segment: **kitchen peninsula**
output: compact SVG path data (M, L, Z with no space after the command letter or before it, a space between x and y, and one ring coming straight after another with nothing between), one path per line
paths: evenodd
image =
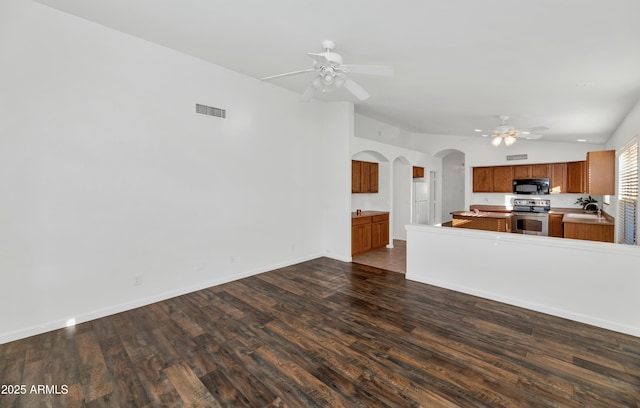
M510 212L490 211L481 211L478 209L473 209L470 211L456 211L452 212L452 226L458 228L465 228L501 232L511 232L511 216Z
M566 238L605 242L614 242L614 231L615 219L604 211L600 216L592 212L588 212L578 208L559 208L553 207L548 212L548 236L560 238ZM512 232L512 212L508 207L495 205L471 205L469 211L457 211L451 212L453 218L452 227L467 228L499 232Z

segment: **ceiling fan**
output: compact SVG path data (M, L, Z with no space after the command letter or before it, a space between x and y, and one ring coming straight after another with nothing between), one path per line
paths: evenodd
M388 66L366 65L359 65L343 64L342 56L334 52L335 45L333 41L329 40L324 40L322 46L325 51L321 53L307 53L313 60L313 67L308 69L291 72L265 77L261 79L262 81L310 72L318 73L307 87L303 94L303 100L307 101L314 97L317 92L329 92L335 89L344 88L360 100L367 100L371 95L363 88L346 75L350 73L384 76L393 76L393 68Z
M547 130L548 128L543 126L527 129L518 130L514 126L508 125L506 123L509 118L506 114L498 116L501 122L499 126L494 130L492 135L491 144L496 147L500 145L503 141L506 146L512 145L518 138L522 138L532 140L538 139L542 137L542 135L531 133L535 131Z

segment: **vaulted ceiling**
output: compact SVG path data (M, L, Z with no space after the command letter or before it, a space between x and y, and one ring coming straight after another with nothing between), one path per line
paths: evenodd
M498 0L402 0L393 2L378 0L271 0L218 1L212 0L39 0L39 2L115 29L212 62L255 78L309 68L313 64L306 52L322 52L322 40L333 40L345 63L391 65L396 73L391 79L352 74L352 78L371 93L372 97L361 103L343 90L320 95L318 99L354 101L357 112L418 133L482 137L475 129L490 131L499 124L498 115L510 115L509 123L519 128L544 126L549 129L541 132L544 140L572 142L582 138L591 143L604 143L640 97L640 0L542 0L530 1ZM280 86L301 94L311 79L312 73L272 80L262 86Z

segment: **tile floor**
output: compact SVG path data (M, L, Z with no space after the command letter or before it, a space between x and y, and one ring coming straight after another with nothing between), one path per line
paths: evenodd
M398 240L393 240L394 248L381 248L353 257L352 262L380 268L401 273L406 273L406 241Z

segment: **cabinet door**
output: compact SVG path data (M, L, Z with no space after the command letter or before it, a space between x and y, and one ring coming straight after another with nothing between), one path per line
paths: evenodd
M372 193L378 193L378 175L379 167L378 163L369 163L369 192Z
M362 192L361 183L361 163L360 161L352 160L352 193L360 193Z
M535 165L531 165L531 178L549 178L551 177L550 164L533 164Z
M607 150L605 151L595 151L587 153L587 192L592 195L615 195L615 150Z
M424 168L422 167L418 167L414 166L413 169L413 178L424 178Z
M493 167L473 167L473 192L489 192L493 191Z
M549 214L549 236L563 238L563 225L562 220L564 214Z
M374 248L378 248L383 246L382 241L383 243L383 227L384 223L378 222L379 223L374 223L372 224L371 247Z
M567 187L567 163L551 163L550 192L553 193L566 193Z
M575 162L567 162L567 193L586 193L585 173L586 171L586 161L579 161Z
M379 216L374 216L372 221L372 239L371 248L378 248L383 247L389 243L389 224L388 215L381 215Z
M531 165L515 165L517 166L513 166L514 170L514 179L526 179L531 178Z
M512 186L513 174L513 166L497 166L493 168L493 192L502 192L511 193L513 188Z
M371 247L371 242L372 234L371 224L364 224L360 225L356 225L352 226L352 256L364 252L368 251Z
M371 163L367 162L361 162L361 192L364 193L369 193L371 190L370 175L370 171Z

